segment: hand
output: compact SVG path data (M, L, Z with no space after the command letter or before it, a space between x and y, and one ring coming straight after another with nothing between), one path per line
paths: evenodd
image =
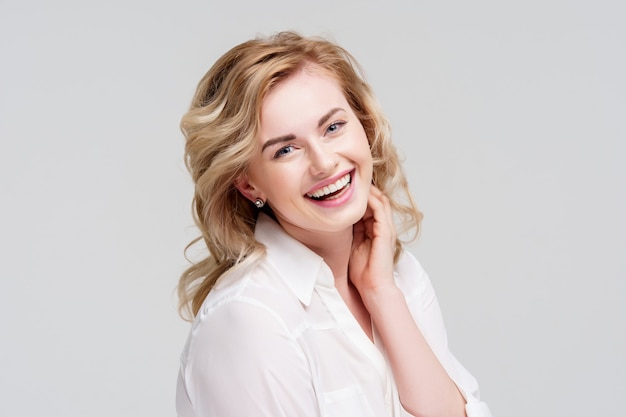
M372 185L368 201L368 207L362 219L353 226L353 238L352 249L349 264L349 278L362 297L370 293L395 285L393 278L394 256L396 236L392 212L389 200L379 189Z

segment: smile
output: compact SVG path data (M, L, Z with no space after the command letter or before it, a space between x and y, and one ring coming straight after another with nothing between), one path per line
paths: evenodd
M341 195L344 190L348 189L351 183L351 175L352 174L348 173L333 183L327 185L310 193L305 194L310 198L318 200L330 200L336 198Z

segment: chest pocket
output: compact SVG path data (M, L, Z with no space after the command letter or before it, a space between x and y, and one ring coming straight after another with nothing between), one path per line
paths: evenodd
M358 385L352 385L341 389L324 393L323 395L325 406L325 412L324 417L381 417L374 412L368 400L361 389Z

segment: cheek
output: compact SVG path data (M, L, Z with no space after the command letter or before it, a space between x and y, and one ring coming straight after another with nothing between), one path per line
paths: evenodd
M263 186L266 192L274 196L274 198L282 199L290 196L294 193L299 194L300 187L301 169L299 165L295 164L281 164L281 165L265 172L263 180Z
M369 173L370 178L372 177L373 173L373 159L371 151L369 144L363 149L362 159L365 171Z
M362 149L362 159L368 163L370 165L374 164L373 163L373 158L370 146L368 141L366 137L363 142Z

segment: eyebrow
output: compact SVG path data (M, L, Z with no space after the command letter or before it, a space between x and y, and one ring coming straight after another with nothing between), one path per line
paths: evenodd
M281 136L267 140L262 146L261 153L267 148L276 144L293 140L295 139L295 134L286 134L288 135ZM318 128L328 121L334 114L340 111L345 111L345 109L338 107L333 108L321 117L318 122Z
M344 109L337 107L336 107L332 109L319 119L318 124L318 128L322 126L323 124L327 122L330 117L334 114L339 111L341 111Z

